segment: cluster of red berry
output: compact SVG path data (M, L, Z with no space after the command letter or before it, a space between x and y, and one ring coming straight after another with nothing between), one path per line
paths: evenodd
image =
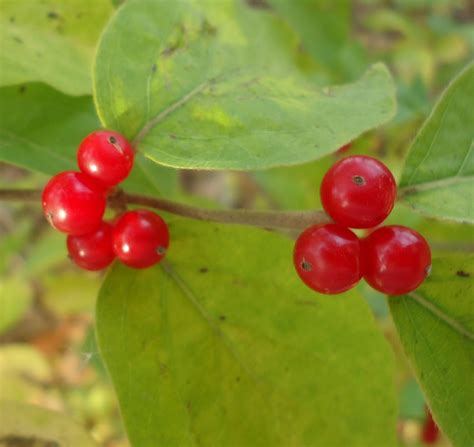
M296 270L305 284L319 292L329 294L341 293L355 286L362 277L376 290L392 295L405 294L417 288L424 280L431 270L431 254L429 246L424 238L414 230L401 226L386 226L375 229L366 238L360 239L348 228L359 229L371 229L382 223L388 216L393 208L396 197L396 184L392 174L384 164L373 158L365 156L350 156L339 161L332 166L323 179L320 190L322 205L335 224L315 225L307 229L299 236L294 249L294 262Z
M80 144L77 155L77 159L80 172L68 171L57 174L49 181L43 191L42 202L44 213L53 228L68 234L67 246L70 257L79 266L88 270L100 270L106 268L116 257L126 265L136 268L146 268L160 261L165 254L169 244L169 235L167 225L159 215L147 210L139 210L127 211L110 223L103 220L106 207L107 194L128 176L133 166L134 150L128 141L121 135L113 131L101 130L90 134Z

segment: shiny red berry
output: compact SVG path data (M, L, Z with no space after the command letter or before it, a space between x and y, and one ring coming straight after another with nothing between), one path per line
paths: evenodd
M125 179L129 174L133 166L134 154L133 148L127 140L120 134L112 131L104 130L99 130L88 135L81 143L78 150L77 157L79 167L82 172L94 178L108 187L116 185Z
M55 176L48 182L43 191L42 198L42 203L45 216L53 227L59 231L75 235L82 235L96 230L100 227L106 206L106 200L105 193L102 186L86 175L80 172L66 171Z
M424 280L430 272L431 266L431 252L428 243L417 231L401 226L385 226L376 230L361 242L362 250L363 275L367 282L375 289L390 295L398 295L407 293L416 289Z
M112 227L108 222L103 222L100 228L94 232L79 236L68 235L67 240L67 246L70 258L81 268L94 271L103 269L110 265L115 258L115 254L113 250L112 237Z
M423 426L422 436L422 440L424 444L431 445L436 444L440 437L439 429L432 416L431 412L427 408L427 416L425 422Z
M134 268L146 268L160 261L164 256L169 245L169 234L167 225L159 215L147 210L135 210L124 213L117 221L114 226L113 235L113 245L116 256L125 264Z
M390 213L393 207L396 196L396 184L393 176L386 166L376 159L366 156L351 156L343 159L334 164L326 174L323 179L320 190L322 204L327 213L339 224L352 228L371 228L381 223Z
M342 293L357 284L361 277L359 262L360 247L358 237L348 229L336 224L314 225L306 230L297 239L294 249L294 263L297 273L306 285L320 293L331 294Z

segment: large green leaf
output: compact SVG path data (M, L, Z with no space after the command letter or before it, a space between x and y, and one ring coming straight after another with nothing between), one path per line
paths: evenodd
M96 445L83 429L68 417L62 414L38 407L24 404L19 402L7 401L0 401L0 413L1 417L0 432L0 445L5 446L18 446L51 447L55 446L74 447L92 447Z
M112 11L112 7L109 0L56 0L34 1L0 0L0 86L35 81L45 82L66 93L74 95L86 94L92 92L91 68L95 45L101 31Z
M0 89L0 159L22 167L49 174L53 174L65 169L74 169L75 152L82 138L89 132L98 127L98 121L94 113L90 97L72 98L58 92L42 84L29 84L19 87L5 87Z
M329 71L333 78L344 78L349 73L358 73L367 59L361 45L355 40L350 38L351 26L351 2L347 0L300 0L296 1L280 0L268 0L269 4L286 20L295 31L301 40L303 47L313 58L320 70Z
M99 127L91 97L73 97L67 96L45 85L33 83L21 86L0 88L0 160L5 161L29 169L51 175L63 170L76 169L76 153L78 145L87 134ZM136 158L133 173L124 185L127 190L155 194L165 193L170 196L177 187L177 177L175 172L157 165L139 154Z
M474 255L459 255L434 260L431 275L419 289L409 295L389 298L390 308L406 353L411 361L437 422L456 447L472 447L474 443L474 384L472 379L474 368L474 316L473 295Z
M244 2L233 0L212 1L206 0L154 1L132 0L126 2L112 19L102 37L97 54L95 68L95 96L98 113L105 126L116 128L139 142L138 149L158 163L182 168L231 169L255 169L302 163L313 160L333 151L362 133L388 120L394 113L395 103L392 79L384 65L375 65L360 79L352 84L319 89L304 79L297 69L286 42L295 38L275 15L246 7Z
M471 64L452 82L442 96L417 136L412 146L401 178L399 195L402 201L418 212L434 217L462 222L474 223L474 132L473 123L474 85L474 64Z
M388 346L379 332L363 299L354 292L336 296L322 296L307 289L296 276L292 264L292 242L277 235L251 229L185 221L171 222L172 243L168 260L164 265L138 272L116 264L105 280L97 303L97 328L99 345L117 391L126 425L132 444L141 447L163 445L170 446L339 446L382 447L394 445L396 410L393 385L393 359Z

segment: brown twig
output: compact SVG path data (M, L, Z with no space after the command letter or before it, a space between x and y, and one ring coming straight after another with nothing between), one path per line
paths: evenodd
M241 209L233 210L222 210L206 209L183 204L165 199L128 193L119 190L109 197L109 202L116 204L118 199L125 204L134 205L141 205L192 219L222 223L246 225L270 229L279 229L300 230L314 224L332 222L329 216L321 210L301 211L265 211ZM39 201L41 196L41 190L0 190L0 201L11 201L30 202Z

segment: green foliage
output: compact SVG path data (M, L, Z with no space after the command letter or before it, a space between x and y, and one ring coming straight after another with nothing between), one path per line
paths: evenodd
M429 404L436 420L456 447L471 447L474 442L474 387L472 381L472 372L474 368L474 328L472 299L473 295L473 275L474 255L458 255L434 260L431 274L427 281L416 291L406 296L388 298L390 308L406 353L411 361L421 385L428 399Z
M213 445L283 446L289 445L378 446L394 445L396 409L392 386L392 358L384 339L375 326L368 307L356 292L329 298L313 293L299 281L291 263L292 242L277 235L244 228L178 221L171 224L173 248L164 266L136 272L117 264L110 272L100 292L96 315L99 345L117 391L131 442L136 446Z
M296 33L300 39L304 49L312 56L315 65L322 71L329 71L333 79L346 79L347 75L356 75L362 71L367 64L367 58L359 43L349 38L350 31L351 2L347 0L301 0L297 1L277 0L269 0L269 3L281 17L285 19Z
M76 169L76 152L79 144L85 135L99 127L91 97L75 97L67 96L43 84L34 83L21 86L0 88L0 149L0 159L25 168L51 175L63 170ZM133 173L124 185L128 190L136 192L147 192L157 195L166 194L171 197L177 187L177 172L160 167L138 154Z
M11 276L13 277L0 278L0 333L6 330L21 317L28 307L31 301L31 290L28 284L27 284L20 278Z
M75 98L62 94L43 84L29 84L24 86L4 87L0 89L0 113L2 117L0 121L0 159L14 164L48 174L54 174L61 170L72 169L77 147L83 137L98 126L98 121L95 115L92 102L88 97Z
M291 41L292 35L273 15L253 10L234 0L226 0L218 3L210 1L152 2L128 1L112 19L101 40L95 64L95 97L99 115L104 125L119 130L132 139L137 137L138 149L158 163L181 168L232 169L258 169L306 162L330 153L362 133L387 121L395 112L393 83L385 66L375 65L357 82L342 86L319 89L304 79L292 63L292 54L285 45L278 45L284 36Z
M400 182L400 199L416 211L439 218L463 222L474 223L474 190L472 186L474 175L474 134L472 126L472 103L474 96L474 64L470 64L450 85L443 95L413 143Z
M163 167L256 170L252 173L212 174L225 179L222 204L289 209L320 207L318 189L323 174L340 154L326 155L352 140L351 154L362 153L382 158L397 175L417 121L431 110L430 101L467 60L474 49L474 26L465 20L469 11L466 0L413 1L249 0L59 0L29 1L0 0L0 160L38 172L15 187L36 187L60 170L76 169L76 148L86 134L100 126L94 105L103 124L136 139L139 150L131 177L123 184L124 190L218 206L207 199L184 197L179 191L179 171ZM103 358L115 385L133 446L194 445L385 447L395 445L396 409L392 384L396 371L388 347L374 323L366 301L385 330L389 326L387 301L364 283L343 296L327 297L312 293L298 281L291 265L291 242L277 235L254 230L177 220L172 222L172 244L166 264L140 273L117 265L109 272L98 301L97 328ZM472 446L474 390L469 379L473 369L472 256L458 255L435 260L431 278L413 295L388 299L400 337L437 421L456 447ZM474 223L472 104L474 93L474 66L470 65L450 84L413 144L401 176L401 201L386 223L411 225L428 238L435 253L472 250L472 227L458 222ZM68 328L63 315L88 315L100 280L95 274L74 272L65 259L64 234L36 230L35 209L17 205L0 209L0 336L22 318L31 302L33 286L43 312L54 313L61 327L35 341L42 350L49 342L60 343ZM56 373L71 364L69 345L64 364L27 345L14 344L0 348L2 398L58 404L78 415L104 444L114 436L91 429L91 420L112 403L100 387L92 386L87 396L73 379L73 389L55 387ZM9 403L1 404L0 445L5 423L10 435L46 439L66 445L92 445L66 419ZM398 414L401 419L424 419L424 399L414 381L404 376ZM81 358L81 372L88 359L104 374L91 330ZM389 120L395 112L394 85L388 70L378 60L387 63L396 77L399 111L389 128L359 136ZM0 179L1 188L11 188L10 178ZM255 196L232 183L242 181ZM320 88L324 85L351 81L343 86ZM111 13L97 52L95 47ZM94 104L91 71L94 56Z
M0 53L0 86L36 81L44 82L65 93L73 95L87 94L91 92L91 68L95 45L101 31L112 11L110 0L69 0L67 2L60 0L32 1L0 0L0 39L2 43Z
M8 401L0 401L0 413L2 416L2 422L0 426L0 445L9 445L24 446L28 445L40 447L45 446L62 445L70 447L93 447L96 445L83 430L82 428L77 425L66 415L30 405L22 404L18 402Z

